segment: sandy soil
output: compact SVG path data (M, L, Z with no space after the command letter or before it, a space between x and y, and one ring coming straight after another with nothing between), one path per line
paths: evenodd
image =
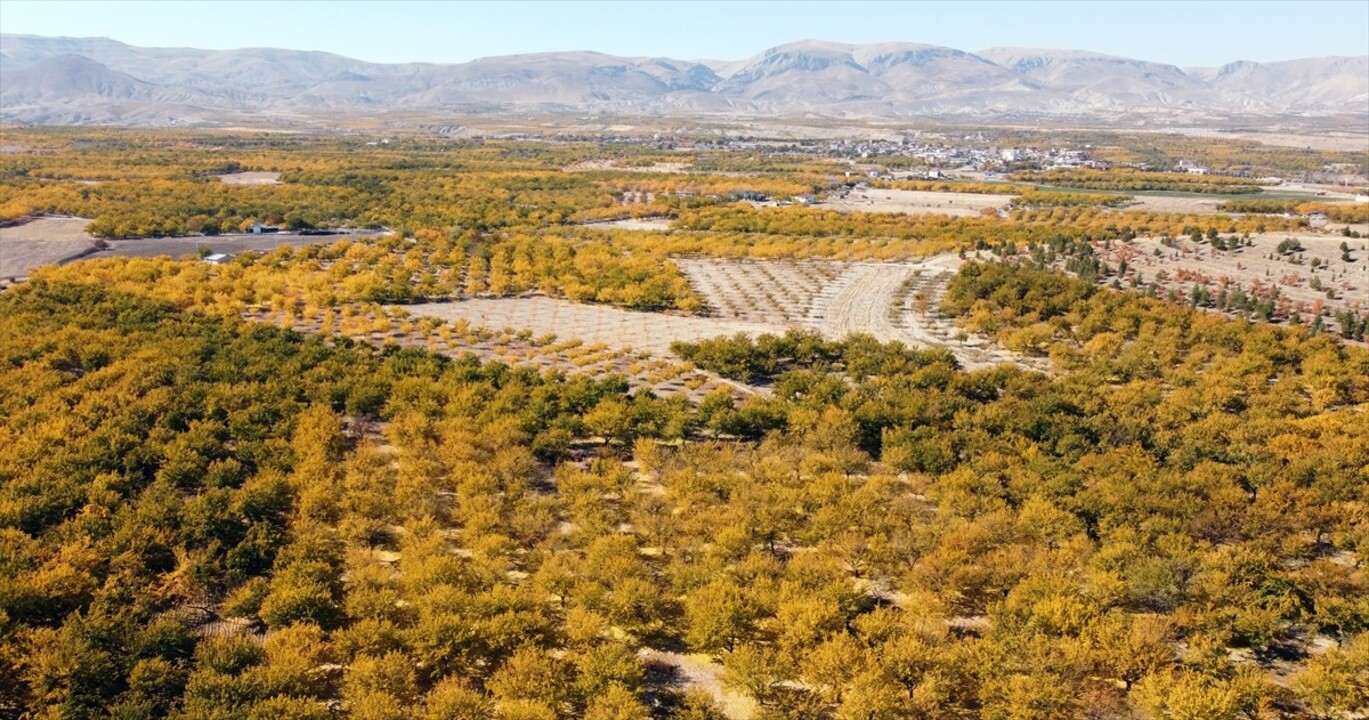
M820 292L849 267L849 263L817 260L797 261L759 261L704 258L680 258L675 261L687 277L691 285L707 302L712 315L751 322L782 326L794 325L803 322L812 310Z
M26 276L32 268L46 264L62 262L95 250L95 240L84 232L90 220L81 218L44 217L32 220L24 224L0 229L0 277L8 278Z
M1164 196L1144 195L1135 195L1133 202L1127 204L1123 209L1128 210L1158 212L1206 214L1223 214L1217 207L1220 203L1226 202L1229 198L1218 195L1199 197Z
M1231 251L1215 250L1209 245L1180 240L1174 248L1165 248L1158 239L1141 238L1131 243L1113 243L1111 248L1097 247L1101 259L1114 267L1123 260L1148 283L1163 279L1162 286L1187 293L1200 284L1216 293L1223 283L1248 290L1277 286L1286 311L1297 312L1310 321L1310 314L1318 305L1332 311L1351 309L1361 312L1369 310L1369 240L1308 233L1266 233L1252 236L1253 246ZM1301 252L1281 256L1275 247L1286 238L1296 238L1305 249ZM1342 261L1341 242L1348 244L1353 262ZM1328 288L1335 292L1335 299L1325 295ZM1318 260L1319 268L1311 268L1312 259ZM1312 288L1313 278L1322 289Z
M1293 181L1287 181L1280 185L1271 187L1270 192L1284 192L1303 193L1308 195L1307 201L1334 203L1343 202L1355 202L1357 195L1343 186L1332 184L1308 183Z
M916 345L933 345L940 344L928 333L916 324L901 328L896 327L890 317L898 292L904 283L914 278L920 266L909 263L888 264L858 263L842 274L826 289L806 321L828 336L837 338L858 333L867 333L884 342L896 340L909 341Z
M626 219L585 223L589 227L601 227L648 231L663 231L671 229L673 221L667 218L624 218Z
M0 239L9 240L26 240L49 241L72 240L93 240L84 230L91 221L85 218L65 217L40 217L16 226L0 228Z
M219 180L225 184L242 185L273 185L280 184L280 172L267 172L253 171L219 175Z
M784 329L770 325L727 319L678 316L647 312L636 312L598 305L591 305L544 297L477 299L445 303L432 303L403 306L412 315L437 317L448 320L464 319L476 327L528 329L537 335L552 333L562 338L577 338L593 343L600 342L614 348L631 348L662 357L670 356L670 344L677 340L692 341L741 332L752 334L773 333Z
M1209 214L1224 214L1216 206L1233 198L1221 195L1199 196L1170 196L1135 194L1133 202L1125 206L1124 210L1182 213ZM1269 192L1277 194L1287 194L1306 193L1306 198L1300 198L1300 202L1344 203L1353 201L1353 196L1348 194L1329 192L1319 196L1311 186L1289 186L1276 186L1269 188ZM1258 195L1253 199L1259 199Z
M749 720L759 708L755 701L744 694L724 688L722 680L724 669L721 664L702 654L685 654L644 648L637 653L646 665L666 669L672 677L670 684L684 688L698 688L709 694L723 715L730 720Z
M594 159L581 161L564 167L562 171L571 172L582 172L612 170L620 172L649 173L681 173L689 170L690 164L685 162L657 162L647 166L635 166L619 165L617 161L609 159Z
M483 361L493 361L540 371L556 370L571 375L585 375L599 379L614 375L624 378L632 390L648 389L662 396L681 394L695 403L719 388L727 388L736 399L767 391L727 380L680 361L653 357L642 351L629 351L602 343L587 343L580 339L542 336L534 338L532 332L521 329L480 326L464 318L436 327L425 325L436 317L410 312L414 306L388 309L403 311L404 318L377 324L378 316L371 314L334 316L325 329L323 317L316 314L307 318L262 308L250 308L243 313L246 319L290 328L307 333L338 333L362 342L422 348L452 357L473 355Z
M777 327L779 332L790 328L813 330L836 340L855 333L867 333L882 341L899 341L914 347L945 347L953 352L962 366L971 370L1008 361L1039 369L1043 366L997 347L984 338L967 338L948 320L935 313L947 284L961 262L957 255L945 254L914 262L893 263L813 261L740 261L696 258L676 260L695 290L704 297L713 315Z
M843 197L836 195L826 198L817 206L844 212L857 211L920 214L929 213L956 216L975 216L987 209L1003 209L1014 199L1014 195L918 191L892 189L871 188L862 190L852 190Z

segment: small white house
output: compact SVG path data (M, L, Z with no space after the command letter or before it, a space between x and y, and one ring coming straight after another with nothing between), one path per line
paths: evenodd
M219 265L226 263L234 257L230 254L218 253L212 253L203 257L203 261L208 264Z

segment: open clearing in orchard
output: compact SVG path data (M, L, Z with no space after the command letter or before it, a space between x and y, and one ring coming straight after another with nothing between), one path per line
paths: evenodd
M386 234L386 231L351 229L323 235L304 235L297 233L278 233L262 234L238 233L213 236L193 235L106 241L107 249L89 254L84 259L99 259L107 257L154 257L164 255L177 258L212 252L235 255L246 252L269 252L282 247L299 247L308 245L329 244L346 239L359 240L374 238Z
M947 348L967 370L1011 362L1044 371L1046 365L999 348L986 339L967 335L936 311L961 261L957 255L941 255L896 263L841 263L829 260L737 260L691 259L675 260L715 317L764 323L782 330L812 330L834 340L862 332L885 342L897 341L915 348Z
M243 172L219 175L219 180L225 184L242 185L275 185L280 184L280 172L249 171Z
M1207 288L1215 295L1223 285L1249 292L1276 286L1285 310L1297 313L1309 322L1318 307L1333 313L1340 310L1369 311L1369 240L1308 233L1264 233L1251 236L1252 246L1231 250L1217 250L1209 244L1180 239L1168 248L1157 238L1140 238L1130 243L1095 244L1100 259L1115 268L1123 261L1146 282L1158 282L1163 290L1173 289L1186 295L1199 286ZM1277 246L1290 239L1299 243L1301 250L1280 252ZM1342 242L1349 248L1349 262L1343 258Z
M584 223L584 227L612 228L645 231L663 231L671 229L674 221L668 218L625 218L623 219Z
M842 195L835 195L827 198L818 206L843 212L869 212L923 214L940 214L954 216L976 216L987 210L1003 210L1015 199L1015 195L920 191L874 188L852 190Z
M1301 202L1312 202L1338 204L1347 204L1353 201L1353 196L1317 195L1313 192L1283 192L1276 187L1263 194L1235 196L1188 194L1133 194L1134 200L1124 206L1125 210L1174 213L1213 214L1234 214L1218 209L1219 205L1228 201L1274 199L1295 199Z
M628 172L662 174L673 174L689 171L690 163L684 162L656 162L649 165L620 165L617 160L607 159L592 159L582 161L566 166L562 171L569 172L587 172L611 170L618 172Z
M967 336L937 312L948 283L962 261L956 254L944 254L920 260L891 263L804 260L746 261L711 259L684 259L676 261L715 316L765 323L781 331L793 328L816 331L835 340L857 333L868 334L883 342L898 341L913 347L943 347L950 350L966 369L989 367L1006 361L1043 370L1043 365L997 347L985 339Z
M65 261L92 252L96 249L95 240L84 231L90 220L81 218L57 217L35 218L22 224L0 228L0 278L25 277L34 267Z
M945 347L953 352L962 366L973 369L1011 362L1038 369L1043 365L997 347L984 339L967 336L935 311L961 259L954 255L940 255L926 260L895 263L848 263L810 260L754 261L690 258L676 261L695 289L705 300L710 311L705 318L630 311L543 297L480 299L403 306L410 315L464 322L476 327L578 339L612 348L628 348L658 357L670 357L670 343L745 333L750 335L781 334L791 329L816 331L833 340L864 332L883 342L898 341L914 347Z
M314 334L339 335L370 344L420 348L452 357L471 354L483 361L497 361L513 366L604 379L612 375L623 378L631 389L649 389L663 396L681 393L695 403L722 387L738 399L762 390L724 379L662 354L654 358L650 353L548 332L536 337L529 328L480 326L457 313L444 312L443 304L432 304L437 312L422 312L423 306L391 307L382 315L346 307L339 313L330 311L307 316L262 308L249 309L242 314L247 319ZM391 315L401 316L398 323ZM492 323L488 315L483 320Z
M413 315L435 317L447 320L465 320L473 326L494 329L531 330L535 335L554 334L560 338L576 338L592 343L603 343L615 348L631 348L664 357L670 355L670 344L676 340L693 341L741 332L759 334L777 331L777 326L730 319L670 315L659 313L630 311L599 305L591 305L544 297L474 299L454 302L407 305L402 308Z
M758 706L754 699L744 693L728 687L724 681L725 670L721 663L704 654L688 654L644 648L637 653L646 665L649 674L662 669L669 675L663 684L680 687L696 688L708 694L713 700L724 717L730 720L747 720L756 714Z
M1133 201L1127 203L1123 209L1127 210L1171 213L1224 214L1217 206L1226 201L1231 197L1217 195L1197 196L1171 196L1135 194Z

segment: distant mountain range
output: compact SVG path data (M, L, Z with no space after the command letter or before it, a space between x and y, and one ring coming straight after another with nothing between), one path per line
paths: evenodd
M1039 117L1140 117L1179 122L1203 117L1277 116L1369 116L1369 56L1312 58L1274 63L1237 62L1218 68L1188 68L1079 51L997 48L972 53L944 47L906 43L852 45L815 41L788 43L741 61L686 61L663 58L621 58L593 52L545 53L481 59L461 64L375 64L326 53L261 48L223 51L134 47L108 39L0 35L0 120L40 124L203 124L261 117L285 120L345 114L523 111L659 115L788 115L1005 119Z

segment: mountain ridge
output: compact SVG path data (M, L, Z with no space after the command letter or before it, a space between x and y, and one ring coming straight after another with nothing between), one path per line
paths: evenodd
M0 34L0 120L39 124L206 124L251 114L306 116L366 109L379 112L544 111L634 115L705 114L800 114L835 117L932 117L1129 116L1180 121L1189 117L1253 115L1369 116L1369 56L1308 58L1268 63L1237 61L1213 68L1189 68L1086 51L998 47L973 52L916 42L852 44L809 39L783 44L741 60L684 60L662 57L620 57L594 51L532 53L481 58L465 63L373 63L326 52L260 48L221 50L134 47L111 39Z

